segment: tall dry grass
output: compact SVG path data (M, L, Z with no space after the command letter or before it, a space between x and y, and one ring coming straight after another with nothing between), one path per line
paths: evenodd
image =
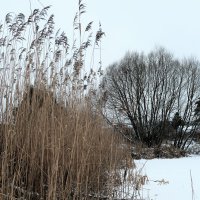
M68 39L64 33L54 33L54 24L53 15L47 17L48 6L41 10L35 9L27 19L22 13L15 15L7 14L5 21L1 26L0 41L0 113L1 118L0 131L0 162L0 199L98 199L112 197L114 190L121 182L120 169L129 167L132 162L128 152L127 145L123 144L122 139L115 135L108 127L95 108L90 103L91 95L95 94L94 82L97 75L102 73L100 65L96 73L91 66L89 73L85 69L85 55L87 50L92 43L91 28L91 22L83 29L81 22L82 15L85 11L85 5L79 0L78 12L74 20L74 32L78 31L78 37L74 39L72 47L68 44ZM104 34L100 27L95 36L93 50L99 45L101 38ZM76 43L78 39L80 46Z
M120 139L115 136L110 129L106 128L105 124L99 115L93 111L87 103L83 105L76 105L64 107L56 103L48 93L34 88L31 105L30 99L25 97L18 109L15 118L16 121L14 125L4 125L4 131L1 131L2 150L1 153L1 193L13 198L20 197L35 199L64 199L79 199L83 198L88 199L89 196L108 196L112 194L112 189L120 183L119 174L119 169L123 167L130 161L125 148L120 147L121 143Z

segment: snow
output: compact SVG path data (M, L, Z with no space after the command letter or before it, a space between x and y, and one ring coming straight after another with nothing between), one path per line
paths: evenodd
M200 156L193 156L189 157L174 159L167 159L137 160L135 161L137 168L137 170L141 168L142 175L147 175L149 181L145 184L140 192L140 199L151 200L200 200Z

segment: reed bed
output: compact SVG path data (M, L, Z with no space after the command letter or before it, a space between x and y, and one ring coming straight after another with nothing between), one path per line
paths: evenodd
M81 23L82 16L85 12L85 6L81 0L78 3L78 11L74 19L74 35L73 44L69 46L67 37L64 33L54 32L54 15L48 15L48 6L41 10L35 9L27 19L23 14L7 14L4 23L0 25L0 122L0 162L0 199L99 199L112 198L115 188L121 184L120 169L125 169L132 166L132 161L128 152L128 145L124 145L123 140L110 129L102 118L97 109L91 104L91 100L95 94L95 89L94 85L96 78L102 74L101 62L96 72L91 65L87 71L84 64L87 48L100 49L100 42L104 33L100 27L93 38L91 33L92 21L84 27Z

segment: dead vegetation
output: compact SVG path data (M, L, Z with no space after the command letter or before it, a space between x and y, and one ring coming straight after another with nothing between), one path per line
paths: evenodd
M0 114L1 123L0 128L0 154L1 158L0 171L0 195L1 199L69 199L98 199L111 197L115 187L121 183L119 169L132 167L132 159L128 153L128 147L124 145L120 137L115 135L112 130L108 128L105 122L94 107L90 103L91 95L95 94L94 82L97 76L102 73L100 65L96 73L92 65L87 73L84 64L86 51L92 45L91 22L86 26L84 31L84 25L80 25L82 15L85 11L85 5L79 0L78 12L74 20L74 32L75 36L72 47L68 44L68 39L65 33L54 33L54 16L47 16L49 6L41 10L35 9L27 19L22 13L15 15L10 13L6 16L5 23L1 25L0 42ZM93 50L97 47L104 33L100 26L95 36Z
M187 156L188 154L189 153L184 150L181 150L173 147L172 145L170 146L165 146L150 148L141 147L139 144L137 147L133 148L132 154L132 158L135 159L146 159L163 158L177 158Z
M116 171L123 167L123 163L127 167L127 162L131 162L128 157L126 148L118 148L121 144L120 138L116 138L110 129L103 128L105 124L99 115L91 110L90 106L86 104L69 106L65 108L56 103L48 93L40 90L34 89L33 95L26 99L26 95L19 107L16 116L16 120L14 125L5 127L1 132L2 149L1 154L2 161L1 166L1 170L2 174L1 179L1 184L2 193L6 194L10 197L22 197L32 199L59 199L82 198L92 194L97 196L101 194L108 195L109 183L113 187L121 183ZM112 171L113 176L110 175Z

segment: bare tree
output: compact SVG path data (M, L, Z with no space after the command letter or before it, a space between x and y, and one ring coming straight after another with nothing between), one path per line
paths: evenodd
M103 113L107 120L125 136L131 141L138 140L150 147L156 145L161 145L166 134L173 129L171 123L174 113L179 112L183 116L183 120L188 122L192 121L193 102L198 95L199 80L198 77L199 72L198 67L198 63L195 61L187 61L181 62L177 60L169 53L165 49L161 48L146 55L137 53L127 53L121 61L109 66L101 84L101 100L104 106ZM177 131L176 138L180 139L180 135ZM181 146L186 140L187 139L182 139ZM176 141L173 145L177 146ZM182 130L184 129L182 125Z
M178 91L176 99L175 109L179 115L179 122L182 122L177 125L174 140L174 146L178 148L185 149L190 145L192 141L196 131L198 123L196 123L196 119L197 117L195 113L195 103L200 95L200 89L199 91L200 81L200 71L199 67L200 63L197 60L193 59L187 59L183 60L179 69L179 74L177 71L177 76L179 80L179 84ZM175 115L173 119L175 119Z

